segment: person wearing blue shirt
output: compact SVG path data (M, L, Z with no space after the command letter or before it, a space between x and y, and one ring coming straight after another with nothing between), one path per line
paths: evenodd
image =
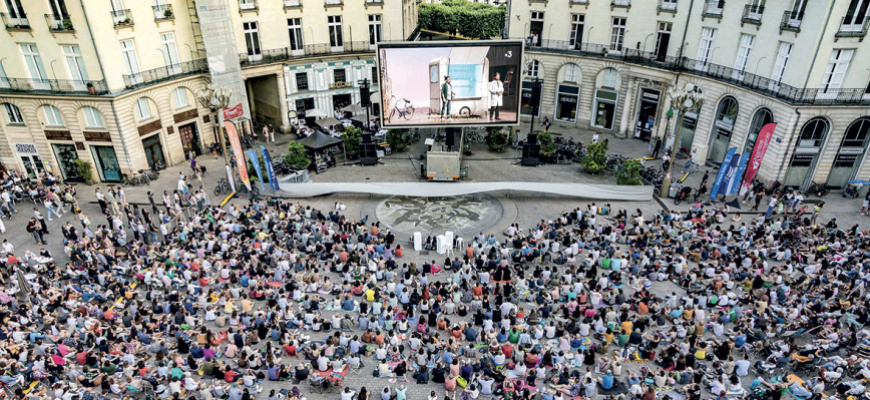
M614 382L614 377L612 374L611 370L608 370L606 374L599 378L599 383L602 387L603 389L608 390L612 388L613 388Z

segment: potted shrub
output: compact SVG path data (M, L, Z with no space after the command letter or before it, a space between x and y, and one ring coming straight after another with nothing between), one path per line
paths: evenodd
M308 157L307 151L304 146L294 141L290 141L288 148L288 154L284 156L284 161L293 168L301 170L307 169L311 162L311 161Z
M555 154L557 147L552 138L552 134L550 134L547 130L538 134L538 138L540 145L540 149L539 154L541 159L546 162L553 162Z
M125 18L123 22L123 25L129 25L131 23L131 19L128 17L129 18Z
M640 174L643 167L639 161L630 160L624 163L617 173L617 185L642 185L643 183Z
M95 95L95 90L94 86L92 82L87 82L86 86L87 86L88 93L91 95Z
M603 48L602 49L602 56L607 57L607 56L609 52L607 48L605 47Z
M409 142L409 138L407 133L401 130L395 129L390 129L387 134L387 141L393 151L398 152L403 151L407 146Z
M604 169L606 161L606 152L609 145L609 141L599 141L601 142L590 144L587 148L587 153L581 162L587 173L596 174L600 172Z
M361 137L361 129L356 127L350 126L345 128L344 132L342 134L342 139L344 143L346 155L348 159L354 159L358 156L359 152L359 148Z
M92 165L90 161L85 160L81 159L76 159L75 161L76 169L77 173L89 184L93 183Z
M508 137L507 133L503 131L500 127L488 127L486 135L484 139L490 151L496 152L500 152L508 143Z
M168 19L172 18L173 14L171 9L167 8L164 12L163 14L166 19Z
M66 30L73 30L73 26L71 20L68 18L67 18L62 21L63 29Z

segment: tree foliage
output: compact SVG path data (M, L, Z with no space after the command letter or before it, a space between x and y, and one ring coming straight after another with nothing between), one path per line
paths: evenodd
M350 156L359 154L359 148L361 137L361 129L353 126L347 126L342 134L342 140L344 141L345 149L346 153Z
M581 163L585 168L586 171L590 173L598 173L604 169L606 161L606 153L610 143L606 140L590 144L587 148L587 153Z
M81 177L88 183L93 182L92 165L90 161L81 159L75 159L75 166L76 170Z
M311 161L308 157L306 148L301 144L295 141L290 141L288 148L288 154L284 158L285 162L294 168L303 169L307 168Z
M497 127L490 127L486 128L487 132L484 139L486 143L490 150L498 152L502 150L508 143L508 134L502 130L502 127L495 126Z
M395 151L401 151L409 144L410 140L410 136L407 131L398 129L390 129L386 135L387 141L392 149Z
M438 4L420 4L418 14L418 20L421 28L434 31L448 33L455 32L459 35L474 39L488 39L499 36L504 23L505 6L497 7L483 3L474 3L467 0L449 0Z
M549 156L555 153L557 147L552 138L552 134L547 131L538 133L538 140L540 144L540 156Z
M643 167L639 161L631 160L624 162L617 172L617 185L642 185L643 183L640 174Z

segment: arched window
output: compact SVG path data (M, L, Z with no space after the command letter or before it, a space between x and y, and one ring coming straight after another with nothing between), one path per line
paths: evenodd
M744 153L752 150L757 140L757 138L763 126L773 122L773 116L771 111L765 107L757 111L753 117L748 134L748 136L743 151Z
M187 92L187 89L183 87L179 87L174 90L173 96L175 103L175 108L178 109L187 107L189 104Z
M24 124L24 121L19 109L16 105L9 103L3 103L4 109L6 113L9 124Z
M618 71L613 68L607 68L603 70L603 81L602 86L608 88L612 88L610 89L616 88L618 76Z
M713 163L722 163L725 156L728 150L734 126L739 110L739 105L735 98L727 96L720 101L716 112L711 139L710 149L708 153L708 160Z
M136 116L139 121L146 120L151 118L151 113L149 103L147 97L142 97L137 100L136 105Z
M45 105L43 108L46 120L46 125L51 126L64 126L63 120L59 109L52 105Z
M846 186L849 181L857 175L863 160L867 144L870 137L870 117L863 117L851 123L848 127L845 133L833 163L832 168L825 185L841 188Z
M789 187L803 187L808 180L807 179L815 168L820 152L821 147L830 128L828 121L823 118L814 118L805 124L802 129L799 136L789 164L789 169L784 182L784 186Z
M560 75L560 81L567 82L572 82L577 83L580 81L581 77L580 67L578 65L571 63L565 65L561 68Z
M85 119L85 123L86 127L91 128L104 128L105 126L102 117L100 113L96 108L88 106L83 107L83 111Z

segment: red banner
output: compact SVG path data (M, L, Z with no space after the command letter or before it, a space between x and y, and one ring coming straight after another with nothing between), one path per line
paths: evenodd
M235 124L230 121L224 121L225 127L230 144L234 153L234 157L237 165L240 178L244 185L250 190L251 188L242 147L238 133Z
M233 107L227 107L223 109L224 117L225 120L229 120L240 117L244 114L244 109L241 102Z
M764 125L759 133L750 157L747 166L740 192L745 193L750 187L754 178L761 166L763 159L771 141L777 123L769 123Z

